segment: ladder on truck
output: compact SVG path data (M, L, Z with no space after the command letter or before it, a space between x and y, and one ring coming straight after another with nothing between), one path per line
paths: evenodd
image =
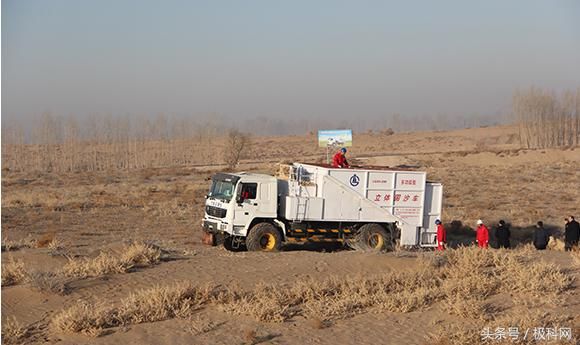
M308 205L307 198L302 197L303 185L302 187L303 179L303 168L299 167L291 166L290 171L290 180L296 182L296 188L294 191L297 198L295 221L298 223L302 222L306 217ZM308 179L307 182L311 183L311 179Z

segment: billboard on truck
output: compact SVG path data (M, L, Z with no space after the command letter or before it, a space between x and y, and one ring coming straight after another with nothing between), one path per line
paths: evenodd
M318 141L319 147L339 146L344 147L348 147L352 146L352 130L348 129L349 130L318 130Z

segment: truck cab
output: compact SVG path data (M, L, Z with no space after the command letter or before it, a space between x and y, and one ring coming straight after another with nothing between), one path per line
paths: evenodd
M265 174L243 173L234 174L222 173L215 174L212 178L211 186L206 198L205 213L203 221L203 226L206 231L213 233L221 233L227 237L234 236L245 237L252 226L257 222L263 220L273 220L277 218L278 199L277 190L277 178Z

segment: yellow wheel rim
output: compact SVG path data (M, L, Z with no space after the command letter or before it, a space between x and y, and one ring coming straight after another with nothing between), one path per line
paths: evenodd
M260 241L260 245L262 249L267 250L273 250L275 247L276 243L276 239L274 235L269 233L261 236Z
M377 233L370 235L368 242L369 246L374 249L380 249L382 248L384 244L384 240L382 235Z

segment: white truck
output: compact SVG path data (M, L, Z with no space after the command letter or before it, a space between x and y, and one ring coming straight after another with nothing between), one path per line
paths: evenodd
M294 163L289 168L289 178L279 178L265 174L247 173L217 173L212 178L212 184L206 199L205 214L202 224L206 233L223 239L226 248L233 249L245 246L252 251L278 251L284 242L323 241L338 241L356 244L358 248L377 250L389 249L396 245L407 247L436 247L435 220L441 217L442 197L442 184L427 181L425 172L394 170L383 168L333 168L325 165Z

